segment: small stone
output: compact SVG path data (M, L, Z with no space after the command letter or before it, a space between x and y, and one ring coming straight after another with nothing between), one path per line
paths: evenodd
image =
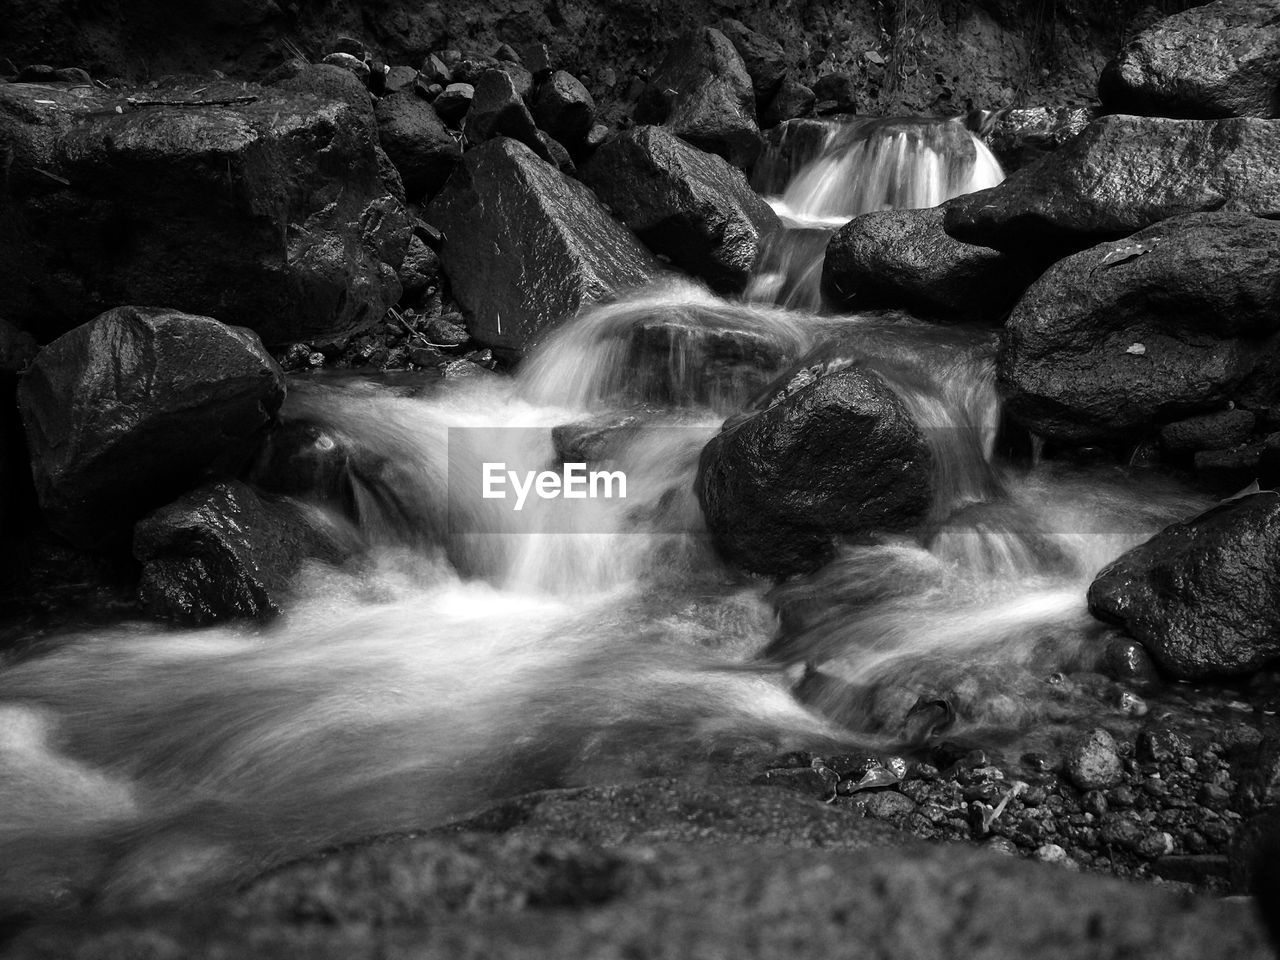
M1139 734L1137 745L1137 755L1140 760L1149 760L1159 763L1174 762L1193 753L1189 740L1182 735L1166 729L1148 729Z
M1136 850L1139 855L1147 859L1157 859L1173 852L1174 848L1174 842L1172 836L1166 831L1145 836L1139 843Z
M1120 784L1123 770L1114 738L1104 728L1098 728L1074 741L1066 753L1066 773L1075 785L1084 790L1105 789Z
M1004 837L994 837L984 844L985 849L1007 856L1016 856L1018 853L1017 845L1009 839Z
M330 53L322 59L322 63L340 67L350 72L358 78L362 84L368 84L370 73L369 66L362 60L348 53Z
M473 85L466 83L451 83L443 89L435 99L433 105L437 113L445 122L456 126L466 114L473 100L475 91Z
M905 816L913 811L916 805L911 799L895 791L879 791L870 795L867 800L866 811L867 815L881 819L896 819Z
M1036 849L1034 855L1035 859L1045 863L1050 863L1065 864L1069 858L1064 848L1057 844L1049 843L1042 845Z
M1197 793L1197 802L1206 807L1217 810L1225 809L1230 802L1231 796L1227 790L1213 783L1209 783L1201 786Z
M1090 790L1083 796L1081 806L1084 811L1097 817L1102 817L1107 812L1108 806L1107 799L1104 793L1099 790Z
M1102 842L1109 845L1130 850L1136 849L1143 839L1144 833L1141 827L1131 819L1118 819L1103 825L1099 832L1099 836Z

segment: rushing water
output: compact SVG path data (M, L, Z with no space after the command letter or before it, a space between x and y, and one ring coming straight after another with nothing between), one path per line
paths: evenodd
M439 823L515 791L650 772L663 758L686 765L724 745L858 742L890 748L905 740L905 715L919 697L946 697L958 711L957 731L1020 740L1104 707L1086 697L1044 696L1044 676L1093 664L1101 629L1086 614L1083 593L1092 573L1127 547L1201 505L1193 496L1109 469L1012 468L994 455L999 416L989 334L888 316L826 317L770 305L721 301L692 283L666 282L578 316L541 347L515 377L418 384L318 378L294 384L284 412L286 427L257 468L260 481L279 480L282 462L311 461L295 493L338 516L370 544L368 559L347 569L307 568L288 614L272 626L169 630L142 623L62 639L52 651L0 671L0 907L48 906L92 892L110 903L176 898L331 842ZM692 489L700 447L780 369L832 334L896 390L929 436L935 456L935 501L925 537L849 546L823 571L779 586L735 575L714 557ZM889 126L882 147L851 145L841 128L779 203L833 221L869 204L926 203L979 183L975 164L934 162L947 148ZM479 491L482 462L535 471L556 462L552 428L579 420L628 417L607 456L629 479L627 498L544 502L522 512ZM906 193L887 193L865 181L889 170Z

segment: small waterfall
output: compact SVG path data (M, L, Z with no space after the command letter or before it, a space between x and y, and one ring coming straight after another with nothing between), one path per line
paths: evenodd
M822 258L831 233L858 215L881 210L930 208L958 196L997 185L1005 177L997 159L960 121L913 118L880 118L831 121L791 121L774 134L772 145L758 165L757 188L771 195L770 202L788 229L764 254L747 296L800 309L815 310L821 306L820 281Z

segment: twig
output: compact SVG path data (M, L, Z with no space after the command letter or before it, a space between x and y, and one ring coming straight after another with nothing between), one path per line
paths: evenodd
M194 100L174 100L130 98L125 101L131 106L137 107L152 106L169 106L182 107L225 106L255 102L259 98L255 96L242 96L220 99Z
M49 171L36 167L32 167L34 171L43 175L65 186L71 186L71 182L64 178Z

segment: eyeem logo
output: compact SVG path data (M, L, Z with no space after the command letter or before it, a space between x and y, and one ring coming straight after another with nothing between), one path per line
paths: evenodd
M527 471L523 475L513 470L508 470L505 462L484 462L482 466L482 497L486 499L508 499L508 488L515 493L514 511L521 511L531 492L546 500L561 498L567 499L626 498L626 477L623 471L587 471L587 463L564 463L562 472L549 471Z

